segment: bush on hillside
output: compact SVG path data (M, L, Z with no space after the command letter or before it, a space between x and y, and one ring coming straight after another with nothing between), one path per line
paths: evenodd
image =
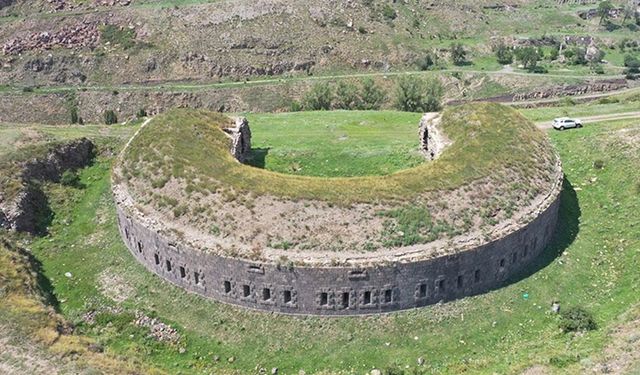
M110 125L115 124L118 122L116 113L112 110L108 110L104 112L104 122L106 125Z
M327 110L331 109L332 102L334 98L333 90L329 84L325 83L316 83L312 88L305 96L303 102L303 106L305 110Z
M64 171L60 179L60 183L65 186L76 187L80 186L80 180L78 175L74 172L70 170L66 170L68 171Z
M503 43L500 43L499 45L495 47L495 51L494 52L496 56L498 63L502 64L503 65L508 65L512 63L513 61L513 51L507 46Z
M337 86L335 96L335 101L334 108L338 109L351 110L356 109L361 107L361 101L358 89L355 85L348 83L344 82L340 82Z
M467 59L467 53L463 45L459 43L455 43L451 46L450 51L452 60L454 64L454 65L459 66L465 65L469 63Z
M565 333L572 332L587 331L596 330L597 325L591 313L580 307L572 307L560 313L562 314L559 326Z
M380 109L386 98L385 92L378 86L375 83L372 78L366 78L362 83L360 106L358 109L365 110L376 110Z
M398 81L396 91L396 107L400 110L410 112L434 112L440 110L441 106L441 102L444 90L439 80L435 79L424 80L413 76L403 76Z

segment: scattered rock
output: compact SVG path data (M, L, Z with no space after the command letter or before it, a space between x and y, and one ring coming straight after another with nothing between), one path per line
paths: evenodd
M70 278L72 278L73 275L71 274L73 273L67 272L65 273L65 277Z
M231 363L235 362L235 357L231 356L233 357L229 357L228 359L228 362Z
M176 329L160 321L156 318L151 318L143 314L137 314L134 324L141 327L145 327L149 328L150 332L150 336L154 338L159 341L174 343L178 342L180 339L180 335ZM181 348L180 350L185 350L187 349Z
M373 369L372 371L371 369L370 375L382 375L382 372L381 371L377 369Z
M419 366L423 366L425 362L424 358L423 357L419 357L417 361L417 362Z
M100 37L100 32L96 23L82 22L72 26L65 26L56 32L39 32L33 33L23 38L17 38L7 41L3 46L3 53L6 55L17 55L25 51L38 50L49 50L55 47L61 47L70 49L79 48L94 48L98 45Z

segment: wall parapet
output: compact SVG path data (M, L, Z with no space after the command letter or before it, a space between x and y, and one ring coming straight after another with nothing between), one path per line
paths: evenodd
M166 280L187 290L217 301L253 309L287 314L341 316L381 313L414 308L483 293L501 286L512 276L530 267L552 239L557 220L561 190L555 189L546 206L527 224L500 238L473 248L436 258L413 261L388 263L362 267L343 267L283 266L279 264L256 262L203 252L183 243L178 243L164 234L151 229L129 204L120 191L116 200L118 227L126 245L135 258L149 270Z

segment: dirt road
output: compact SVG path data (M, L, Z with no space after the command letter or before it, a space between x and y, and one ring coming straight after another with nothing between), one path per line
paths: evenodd
M634 119L640 119L640 112L623 112L625 113L620 113L601 115L585 117L581 117L583 124L603 122L606 121L612 121ZM535 123L541 129L548 129L552 128L552 119L545 121Z

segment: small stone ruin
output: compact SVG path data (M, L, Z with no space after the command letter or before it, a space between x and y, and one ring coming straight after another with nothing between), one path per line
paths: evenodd
M235 119L235 124L233 127L223 128L224 132L232 139L230 150L231 153L239 162L244 163L250 155L251 151L251 132L248 120L242 116Z
M424 155L430 160L435 160L443 151L446 148L451 144L451 141L444 135L440 129L441 115L440 113L426 113L422 118L420 122L419 129L420 148Z

